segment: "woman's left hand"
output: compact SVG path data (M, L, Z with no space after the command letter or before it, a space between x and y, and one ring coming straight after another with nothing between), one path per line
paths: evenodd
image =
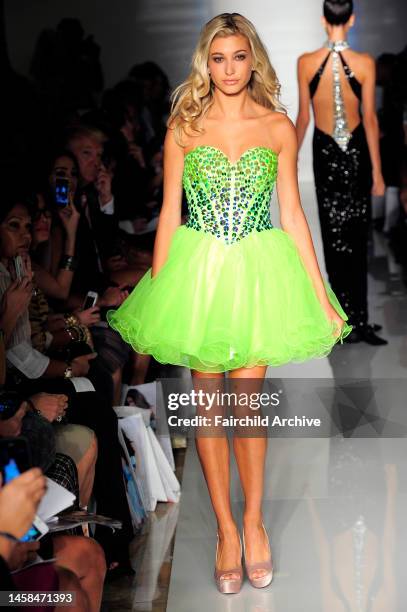
M383 177L381 173L375 173L377 174L373 174L373 182L372 186L371 193L374 196L384 196L386 187L384 181Z
M72 201L67 206L58 211L59 216L67 234L75 237L80 218L80 214Z
M343 320L340 316L330 303L323 307L325 311L329 320L334 323L336 324L336 330L334 331L334 335L335 337L339 337L341 333L343 327L345 323L344 318Z
M100 310L98 306L94 306L94 307L84 310L79 309L74 311L74 314L78 319L82 325L89 327L101 321Z
M30 398L30 399L34 406L42 415L46 419L50 422L62 420L68 407L68 396L61 394L38 393Z
M32 268L32 264L31 259L29 253L24 253L21 257L22 259L25 271L24 276L26 276L30 282L32 282L34 275Z

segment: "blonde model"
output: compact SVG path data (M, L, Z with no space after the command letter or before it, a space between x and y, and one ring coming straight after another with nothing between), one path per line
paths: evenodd
M308 225L301 206L297 180L297 133L279 101L280 86L265 49L253 25L242 15L225 13L214 18L204 26L194 53L189 77L174 91L164 150L164 198L158 225L152 266L120 309L109 314L109 322L138 352L151 354L160 362L190 367L196 386L209 380L221 383L225 372L237 382L247 382L246 388L256 389L256 382L264 379L267 366L324 356L352 330L345 322L347 318L329 285L321 276ZM196 445L218 525L215 564L216 585L222 593L235 593L240 590L243 578L242 552L249 581L256 587L268 586L272 578L271 551L262 516L263 479L267 437L234 436L233 447L245 499L243 518L243 551L238 527L232 512L230 498L229 445L226 436L196 436ZM270 218L270 199L275 183L278 191L281 228L273 227ZM181 204L183 187L188 201L188 220L181 226Z

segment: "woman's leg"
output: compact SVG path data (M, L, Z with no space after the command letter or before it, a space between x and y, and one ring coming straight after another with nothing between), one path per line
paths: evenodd
M254 428L255 437L247 437L247 428L242 428L242 435L234 436L233 441L234 452L245 498L245 507L243 519L246 552L245 556L248 563L260 562L268 559L268 544L262 525L262 507L264 468L267 446L267 432L262 428ZM242 368L230 372L230 392L243 393L248 394L261 392L262 385L266 370L265 365L252 368ZM251 571L251 577L256 578L263 577L267 573L265 569ZM252 415L259 414L260 410L252 411ZM247 414L247 409L245 405L243 413Z
M111 374L113 382L114 390L113 405L115 406L119 406L120 404L121 399L122 377L122 372L123 372L122 368L118 368Z
M88 612L90 609L90 602L88 597L81 585L80 581L74 572L64 567L55 564L55 570L58 575L59 587L59 592L71 592L75 593L75 603L67 608L72 612Z
M89 447L77 464L78 475L80 494L80 503L81 507L86 507L89 502L93 487L95 475L95 468L98 450L96 437L95 434Z
M204 435L200 436L198 430L195 440L197 450L218 524L219 544L217 563L217 569L222 570L237 567L241 564L239 534L238 529L232 513L230 497L229 441L226 436L221 434L221 430L213 431L213 436L207 428L203 428ZM204 373L193 370L192 373L195 389L201 389L209 393L222 392L224 381L224 374ZM235 571L224 575L224 579L239 579L239 575Z
M131 359L131 366L132 364L130 385L144 384L149 365L151 361L151 356L149 355L133 352Z
M103 590L103 585L106 572L106 564L104 554L102 549L94 539L78 536L55 535L53 539L54 551L58 565L71 571L78 577L81 588L86 595L89 603L88 612L98 612L100 609Z

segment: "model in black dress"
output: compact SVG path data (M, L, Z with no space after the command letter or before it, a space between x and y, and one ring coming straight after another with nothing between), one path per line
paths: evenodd
M361 121L351 133L347 128L345 113L338 90L336 75L337 66L336 59L340 59L346 77L355 96L361 101L361 86L342 56L340 49L346 47L344 43L329 43L329 52L309 85L311 100L315 94L321 77L331 53L335 54L333 59L335 119L335 128L332 136L315 127L313 139L313 165L326 268L332 288L344 305L351 324L362 334L367 331L368 319L367 290L367 249L371 207L372 170L364 128Z
M342 54L350 46L346 40L328 40L322 62L317 70L308 81L307 97L312 101L318 89L323 73L330 68L332 72L332 108L329 102L328 91L324 91L319 104L325 114L325 119L333 107L332 132L328 133L316 126L313 137L313 166L326 268L332 288L345 308L354 329L345 341L356 342L362 340L375 345L388 343L374 333L381 327L368 325L367 283L367 254L369 226L371 215L371 196L373 181L371 157L364 127L358 111L359 121L353 129L349 129L343 89L346 80L352 90L347 92L348 99L353 96L357 99L357 108L362 104L362 86ZM305 131L302 125L300 129L302 138ZM301 122L300 115L296 126Z

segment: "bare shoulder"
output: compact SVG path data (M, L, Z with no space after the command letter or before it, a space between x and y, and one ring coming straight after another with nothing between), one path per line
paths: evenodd
M179 155L179 154L183 155L183 146L178 143L175 136L175 124L171 124L167 129L164 141L164 151L171 155Z
M264 118L267 122L270 127L274 127L284 126L288 124L292 124L292 123L287 114L283 112L274 110L268 112Z
M355 51L354 49L350 50L352 54L355 59L362 63L368 64L375 63L375 60L372 55L366 52Z
M371 78L374 74L375 70L375 60L369 53L359 52L349 48L348 52L347 59L349 58L349 64L355 73L357 78L363 83L367 79Z
M363 64L366 69L367 70L371 70L375 68L376 63L374 57L368 53L360 53L360 60Z
M313 59L315 55L315 51L313 52L306 52L302 54L298 57L298 64L299 64L303 65L308 63L309 61Z
M296 130L294 125L290 118L285 113L276 111L272 111L267 116L267 130L273 141L274 145L273 147L278 153L282 151L284 143L296 145Z
M313 65L315 62L319 62L327 53L327 49L323 47L313 51L305 52L299 56L297 61L299 66L303 66L305 67L309 65Z
M368 69L375 65L375 60L369 53L356 51L352 49L347 50L349 59L352 63L352 67L355 66L360 69Z
M327 49L321 48L310 52L306 52L299 56L297 62L297 68L299 76L304 76L309 79L315 72L321 64L327 53Z

